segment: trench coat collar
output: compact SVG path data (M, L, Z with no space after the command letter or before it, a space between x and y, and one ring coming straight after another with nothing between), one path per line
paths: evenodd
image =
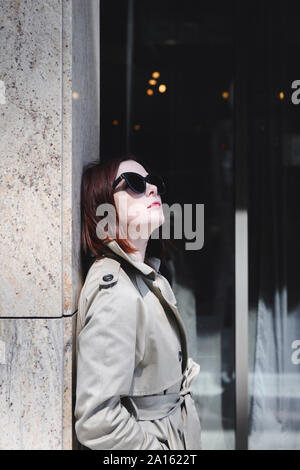
M145 256L145 262L137 261L134 256L130 253L126 253L114 239L106 244L107 247L116 254L124 259L128 262L143 274L153 280L157 279L156 278L156 274L160 267L161 262L160 258L154 257L155 256L149 257Z

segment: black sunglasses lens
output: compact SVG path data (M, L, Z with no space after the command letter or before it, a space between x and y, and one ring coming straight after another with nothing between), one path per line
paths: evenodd
M158 194L164 194L166 189L165 186L165 185L162 179L159 175L151 174L149 174L147 180L149 183L155 185L157 188Z
M133 191L137 193L143 193L145 190L145 184L144 180L141 175L134 173L127 173L126 176L126 180L130 188Z

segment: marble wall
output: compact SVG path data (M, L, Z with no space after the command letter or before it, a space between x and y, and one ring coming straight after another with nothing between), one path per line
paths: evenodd
M80 184L83 165L89 161L99 158L99 0L8 0L0 3L0 37L1 41L0 100L1 157L0 162L0 202L2 218L0 229L0 260L2 269L0 291L0 449L71 449L77 446L73 425L73 406L75 387L74 342L77 302L81 284L79 257L80 237Z

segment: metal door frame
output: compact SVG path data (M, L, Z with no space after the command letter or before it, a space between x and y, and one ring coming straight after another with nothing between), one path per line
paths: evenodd
M248 183L248 113L247 105L248 91L248 56L250 31L248 31L247 10L246 3L235 1L235 29L234 36L235 40L234 57L235 68L234 79L234 128L235 204L235 370L236 374L235 389L235 416L236 450L248 450L248 318Z

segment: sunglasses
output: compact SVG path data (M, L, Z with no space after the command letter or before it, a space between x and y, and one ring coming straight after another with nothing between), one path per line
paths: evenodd
M158 194L164 194L166 190L165 183L159 175L153 173L149 174L145 177L137 173L133 172L125 172L120 175L113 183L113 190L117 186L119 182L123 179L128 183L124 189L128 187L133 191L140 194L146 192L146 183L148 183L156 186Z

